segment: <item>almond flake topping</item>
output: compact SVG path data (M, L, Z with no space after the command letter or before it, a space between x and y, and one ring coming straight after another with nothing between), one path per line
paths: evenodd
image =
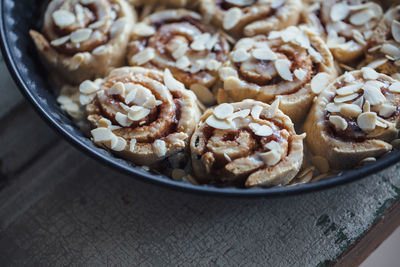
M234 68L230 67L222 67L219 71L220 78L224 81L230 77L234 77L236 78L238 77L238 73L237 72Z
M386 43L385 44L384 43L380 49L381 52L390 57L394 59L396 59L400 57L400 47L397 46L392 44Z
M254 0L224 0L227 2L237 6L247 6L251 5L256 1Z
M273 132L272 128L266 125L261 125L257 123L250 123L249 126L252 131L258 136L264 137L269 136L273 134Z
M73 43L78 43L83 42L89 39L89 38L93 31L92 29L85 28L83 29L79 29L70 34L70 38Z
M82 83L81 83L79 87L79 91L83 94L92 94L99 90L100 88L97 84L89 80L87 80Z
M328 112L335 113L339 113L341 108L343 105L344 104L328 103L326 107L326 109Z
M391 84L389 88L389 91L393 93L400 93L400 82L396 82L392 84Z
M133 33L138 36L145 37L151 36L155 34L155 28L148 25L144 23L139 23L137 24L136 24L133 30Z
M373 112L365 112L361 114L360 114L357 119L357 123L361 130L368 132L375 130L376 126L377 118L377 114Z
M176 67L182 70L183 70L187 69L190 65L191 63L187 56L183 56L181 57L180 57L176 63Z
M150 110L146 108L144 108L140 106L133 106L129 108L128 117L130 120L135 121L139 121L146 117L150 112Z
M356 83L358 84L353 84L345 86L341 88L336 91L338 95L342 95L343 96L353 94L357 92L362 88L363 84L361 83Z
M239 49L232 52L232 58L233 62L237 63L246 61L250 58L250 54L244 49Z
M363 112L369 112L371 111L371 107L370 102L366 100L362 108L363 110Z
M320 73L319 73L315 76L313 78L311 82L311 90L312 90L314 94L318 94L322 92L327 86L329 82L329 74L325 73L326 72L322 72Z
M296 69L294 72L295 77L299 80L302 81L304 81L307 75L307 72L303 69Z
M397 108L395 106L388 104L384 104L380 106L379 111L379 115L383 117L388 118L392 116L395 112Z
M335 128L335 129L343 131L347 129L348 125L347 121L341 117L339 116L333 115L329 117L330 124L331 123Z
M277 112L278 112L280 103L280 98L277 97L274 101L270 106L270 107L267 112L267 117L269 118L273 118L275 117Z
M101 142L110 141L114 135L111 130L105 127L100 127L95 129L94 128L91 132L92 137L93 135L94 142Z
M126 127L130 127L132 123L132 122L128 117L128 116L119 112L117 112L115 116L115 119L121 126Z
M207 105L211 105L215 103L215 98L213 94L208 88L201 84L195 83L197 84L193 84L190 86L190 90L194 92L197 97L203 104Z
M150 47L148 47L133 56L131 59L133 63L138 65L142 65L150 61L155 58L155 52L154 48Z
M51 45L54 46L59 46L64 44L70 40L70 35L69 35L62 37L58 39L56 39L52 41L51 40Z
M334 98L334 102L337 103L343 103L357 98L360 95L357 93L355 93L350 95L344 96L337 96Z
M340 21L344 19L349 15L350 11L349 6L344 2L339 2L341 3L337 3L331 7L330 16L332 20L333 21Z
M285 59L279 59L274 62L274 65L277 71L281 77L282 78L285 80L289 81L293 81L292 73L291 73L290 69L291 63L289 60Z
M358 117L362 112L362 108L355 104L343 104L340 108L340 113L345 116L352 117Z
M215 108L213 113L216 118L223 120L230 116L234 112L234 108L231 104L225 103L219 105Z
M164 74L164 83L169 90L174 91L181 90L185 90L185 88L184 84L175 79L169 69L165 69Z
M52 14L53 19L55 24L60 27L65 27L71 25L75 22L76 19L74 14L69 11L61 9L59 9Z
M263 109L261 106L257 105L253 106L253 107L251 111L251 116L252 116L254 120L258 120L260 115L261 115L261 113Z
M241 19L243 15L243 13L241 9L236 7L232 7L234 8L231 8L225 13L223 21L223 28L226 30L230 30L236 26L239 22Z
M370 81L366 82L363 89L364 89L364 96L367 101L372 105L378 105L383 104L386 100L385 96L382 93L379 86L380 86L379 82L373 81Z
M400 43L400 22L396 20L393 20L391 27L392 35L395 41Z
M378 79L379 75L374 69L367 67L363 67L361 70L363 74L363 77L368 80L374 80Z
M281 161L281 157L280 153L274 150L268 152L262 153L259 155L264 162L267 166L274 166L279 163L280 159Z
M387 63L388 61L388 59L386 58L381 58L383 59L379 59L375 60L367 65L366 67L369 67L375 69Z
M226 120L221 120L217 119L214 115L212 115L207 118L206 123L210 126L216 129L225 130L232 129L234 128L231 122Z
M114 137L111 141L111 146L110 148L115 151L119 152L124 150L127 144L127 141L123 138L118 136L117 135L115 139Z
M122 82L118 82L116 83L107 91L108 95L119 95L124 96L125 94L125 86Z
M275 60L277 59L277 55L267 46L265 46L263 47L254 49L252 52L253 57L259 60Z
M162 157L166 155L167 153L167 149L165 141L158 139L156 140L155 140L152 146L153 148L154 153L159 157Z
M201 51L206 49L206 46L209 41L211 37L212 36L208 33L203 33L203 34L196 36L190 46L193 50L197 51Z
M365 9L361 11L354 14L350 17L350 22L354 25L359 26L365 24L372 19L376 15L369 9Z
M227 120L232 121L237 118L243 118L247 117L250 113L251 112L250 109L245 109L235 112L228 117Z

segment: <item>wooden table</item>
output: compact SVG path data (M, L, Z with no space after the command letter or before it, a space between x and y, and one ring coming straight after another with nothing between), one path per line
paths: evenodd
M311 194L277 199L229 199L201 196L178 192L143 183L105 167L73 148L59 137L48 127L22 98L11 80L2 61L0 67L0 242L0 261L2 266L59 266L63 265L96 266L110 265L115 266L141 265L146 266L212 266L216 265L239 266L323 266L338 263L352 265L359 263L400 224L400 164L355 183Z

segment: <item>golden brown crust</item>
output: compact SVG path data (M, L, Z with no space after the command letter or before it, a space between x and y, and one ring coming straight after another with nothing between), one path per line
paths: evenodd
M304 129L307 134L306 143L313 154L324 158L328 161L331 168L337 170L353 168L362 160L369 157L379 157L393 148L389 143L398 137L399 127L398 123L399 117L400 94L396 92L400 84L391 78L383 74L378 74L368 67L360 71L349 72L340 77L321 93L311 110L304 125Z
M86 4L78 3L73 0L53 0L48 6L44 18L42 33L33 30L29 31L42 60L48 68L50 72L55 73L71 84L78 84L87 79L92 79L96 76L106 75L110 68L123 65L125 61L126 50L129 38L129 34L135 21L136 17L131 7L123 0L104 0L94 1Z
M167 69L164 74L160 71L147 69L139 67L125 67L113 70L99 85L94 82L86 81L80 85L81 94L86 97L92 96L92 100L86 107L88 118L93 127L92 134L94 143L110 150L133 163L148 166L153 165L181 151L185 151L200 115L194 94L184 88L181 84L177 82L171 86L170 80L172 76Z
M280 111L276 103L271 106L254 100L245 100L237 103L219 105L215 108L207 110L203 115L191 140L192 164L194 173L200 183L232 184L246 187L263 186L267 187L287 184L295 177L301 166L303 158L303 136L296 135L293 125L289 118ZM219 119L222 115L225 119Z
M230 56L230 60L226 62L220 70L220 78L222 82L216 90L218 103L240 101L248 98L270 103L276 99L280 98L280 109L291 118L294 123L299 123L304 119L312 103L313 98L320 92L313 90L311 85L314 78L320 74L324 73L325 77L321 82L326 84L338 75L330 51L319 37L310 31L292 26L282 31L272 32L269 37L261 35L251 38L243 38L237 43ZM278 70L279 66L278 61L289 64L289 72Z

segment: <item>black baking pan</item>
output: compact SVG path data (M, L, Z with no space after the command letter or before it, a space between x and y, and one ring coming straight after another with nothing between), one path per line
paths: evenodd
M165 176L153 174L133 165L126 161L115 157L110 153L97 147L82 133L59 107L46 71L39 60L32 41L28 33L29 29L39 29L41 15L48 1L36 0L0 0L0 22L1 46L4 58L13 77L20 90L44 120L61 135L81 151L98 160L101 164L105 164L130 176L135 179L149 182L171 188L189 192L221 196L262 197L284 196L314 191L331 187L357 180L384 169L400 160L400 152L390 153L376 162L357 169L342 172L339 176L312 183L286 187L241 189L237 188L219 188L211 186L198 186L183 182L174 181Z

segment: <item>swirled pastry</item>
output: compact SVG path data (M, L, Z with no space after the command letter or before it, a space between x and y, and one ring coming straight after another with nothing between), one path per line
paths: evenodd
M237 38L244 36L251 36L268 33L269 31L282 29L292 25L296 25L299 20L302 8L302 2L298 0L215 0L202 0L200 4L200 8L205 18L209 18L217 25L229 33Z
M227 58L229 51L229 45L224 37L213 29L203 24L199 14L183 9L176 9L157 12L146 18L134 27L133 34L128 57L130 65L135 66L139 65L147 67L160 69L169 68L176 79L185 84L186 87L193 90L205 104L211 104L215 101L208 87L216 83L218 76L218 70L221 65ZM199 95L199 91L204 92Z
M85 81L80 86L80 91L83 97L92 99L86 107L88 118L94 128L91 132L94 143L111 151L136 164L151 166L173 155L186 149L200 115L195 96L191 91L185 89L183 85L175 80L167 68L164 73L139 67L125 67L113 70L99 85L95 82Z
M338 75L334 66L333 57L321 38L306 29L292 26L284 30L271 32L268 37L263 35L239 40L230 55L230 60L225 63L219 72L222 83L218 86L217 97L218 103L240 101L244 99L253 99L268 103L270 103L279 97L280 103L280 109L296 123L304 119L311 105L314 96L319 94L326 85Z
M400 4L388 10L372 35L368 43L366 54L366 60L368 64L379 72L390 75L394 78L400 80Z
M200 183L231 184L248 187L259 186L268 186L284 185L290 182L298 172L301 166L303 158L303 136L296 135L293 124L289 118L278 109L278 102L274 102L271 106L254 100L246 100L241 102L229 104L225 103L206 111L203 115L191 140L191 149L193 170L196 177Z
M47 66L50 71L55 73L68 82L72 84L78 84L87 79L92 79L96 76L101 76L106 74L110 67L114 67L123 65L125 61L126 51L129 39L129 35L135 21L135 15L131 7L123 0L52 0L48 6L44 18L42 33L31 30L30 34L43 61Z
M336 60L343 63L352 63L361 58L363 54L363 50L382 16L383 11L380 5L372 1L358 0L326 0L324 1L316 1L306 15L306 20L308 24L314 26L318 33L327 35L326 40L327 44Z
M399 128L400 86L399 82L384 74L379 74L372 69L367 67L359 71L349 72L340 77L321 93L313 107L305 123L304 128L307 134L306 142L309 148L314 155L325 158L329 163L331 169L346 169L354 167L362 160L369 157L378 157L392 149L391 142L398 137Z

